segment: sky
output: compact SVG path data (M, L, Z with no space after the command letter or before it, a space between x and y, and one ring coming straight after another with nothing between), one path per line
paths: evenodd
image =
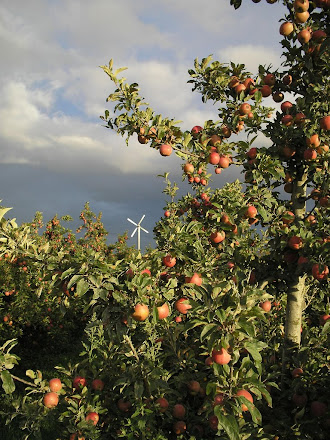
M0 86L0 197L2 206L11 207L10 216L16 218L18 223L32 220L35 211L42 211L46 221L56 215L70 215L77 220L85 202L89 202L92 210L97 213L102 212L104 225L109 232L109 241L114 242L118 234L133 232L134 226L127 222L127 217L138 222L145 213L143 224L150 234L141 236L142 246L153 245L152 232L156 222L163 214L167 198L163 193L164 179L156 176L170 171L170 179L182 186L180 194L188 193L189 187L181 182L180 160L173 155L167 158L161 157L158 152L132 138L128 147L122 137L103 127L100 117L109 106L106 102L107 97L114 89L109 79L99 66L107 64L112 57L115 67L129 67L123 74L129 81L139 83L141 94L157 113L182 121L182 129L190 129L195 125L203 125L205 120L217 119L216 110L211 104L202 104L200 94L191 92L187 72L196 57L200 59L209 55L222 62L245 63L248 70L256 74L259 63L279 67L281 50L279 30L279 20L285 12L281 4L255 3L250 0L243 0L243 6L235 12L228 0L209 0L206 4L196 0L37 0L0 0L0 45L1 63ZM217 187L240 176L239 172L230 168L214 178ZM135 236L128 244L136 244ZM76 221L69 227L75 228Z

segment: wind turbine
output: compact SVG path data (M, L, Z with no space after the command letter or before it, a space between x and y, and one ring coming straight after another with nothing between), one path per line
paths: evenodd
M138 223L136 223L129 218L126 219L137 227L135 229L131 235L132 238L136 232L137 230L138 244L138 250L140 250L140 234L141 228L144 232L149 233L148 231L141 226L141 224L145 216L144 214Z

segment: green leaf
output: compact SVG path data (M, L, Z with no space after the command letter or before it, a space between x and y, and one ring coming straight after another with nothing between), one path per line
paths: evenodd
M213 323L205 325L201 333L200 337L201 343L209 334L215 331L216 331L218 326L215 324L211 324Z
M6 394L12 394L15 390L15 384L10 373L8 371L4 370L5 371L1 371L2 387L4 390Z
M224 430L227 434L230 440L240 440L239 428L236 421L235 417L231 415L224 415L220 406L216 405L214 409L214 412L218 419L219 424Z
M1 208L0 211L0 221L6 213L13 208Z
M26 371L26 376L31 377L29 378L34 379L36 376L34 372L35 371L29 370Z
M80 279L77 284L76 289L76 293L78 297L80 297L84 295L89 289L89 285L84 279Z

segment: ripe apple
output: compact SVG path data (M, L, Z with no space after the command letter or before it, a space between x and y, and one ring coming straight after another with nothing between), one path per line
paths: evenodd
M93 390L100 391L102 391L104 389L104 385L105 385L103 381L101 379L97 379L97 378L93 380L91 384Z
M175 303L174 306L176 310L183 314L187 314L188 312L192 307L189 303L189 301L188 299L183 297L183 298L178 299Z
M308 399L306 394L302 394L295 393L292 397L292 401L296 406L300 407L304 407L306 404L308 400Z
M220 159L220 155L216 152L211 152L209 156L209 163L213 165L217 165L218 164Z
M212 353L212 360L216 363L220 365L225 365L229 363L231 359L231 355L228 353L226 349L222 347L220 350L213 350Z
M192 380L188 382L187 386L190 394L192 395L196 395L200 392L201 388L200 383L198 381Z
M329 274L329 269L327 265L323 265L320 269L320 265L318 264L313 264L312 269L312 276L316 279L320 281L327 279L327 278ZM320 271L321 268L321 273Z
M286 224L290 224L294 221L295 217L294 213L290 211L286 211L283 216L282 219L283 223Z
M242 83L239 83L234 89L237 95L238 95L242 92L246 90L246 86Z
M85 378L80 376L78 376L73 379L73 387L78 390L79 390L86 386L87 384L87 382Z
M294 120L292 115L284 115L281 120L281 122L284 126L288 127L292 125L293 125Z
M292 83L293 79L291 75L285 75L282 79L283 84L287 86L290 86Z
M221 155L219 160L218 165L222 168L228 168L231 162L230 158L229 157L225 155Z
M296 250L302 248L303 244L303 239L302 241L301 237L295 236L291 236L288 241L288 245L291 249Z
M192 284L194 284L198 286L201 286L203 281L201 275L197 273L194 273L192 277L185 277L185 283Z
M286 37L290 35L293 31L294 30L294 26L292 22L286 22L282 23L279 30L280 34Z
M210 428L214 431L217 431L218 429L218 419L216 415L211 415L208 420Z
M293 104L289 101L284 101L281 105L281 111L284 113L288 113L293 106Z
M274 92L272 96L274 101L277 103L278 103L282 102L284 98L284 94L281 92Z
M224 394L222 393L217 393L214 398L213 402L213 406L222 405L223 405L225 398Z
M301 44L305 44L309 42L312 36L310 31L307 29L303 29L297 34L297 38L298 40Z
M317 156L318 156L316 150L310 149L305 149L303 153L303 158L307 161L309 161L316 160Z
M132 318L137 321L143 321L147 319L149 315L149 309L147 305L143 304L136 304L134 310L133 315L132 313Z
M99 419L99 417L98 413L94 412L89 412L86 416L85 420L88 422L92 422L94 426L98 423Z
M263 77L263 80L264 84L268 85L269 86L274 86L276 81L276 79L274 75L270 73L268 74L267 75Z
M291 374L293 378L297 378L301 376L303 373L303 369L299 367L295 368L291 373Z
M248 115L251 111L251 105L247 103L242 103L239 108L239 113L241 116Z
M271 301L267 300L267 301L262 302L258 305L267 313L271 310L272 304L271 306Z
M131 407L131 402L122 398L118 400L117 405L118 409L123 412L128 412Z
M211 232L210 239L214 244L221 243L225 238L225 232L223 231L216 231L212 233Z
M263 97L267 97L271 95L272 91L271 87L268 85L267 84L263 85L260 89L260 91Z
M327 406L325 403L318 401L313 401L311 404L311 408L310 408L312 416L315 417L322 417L326 414L327 410Z
M306 143L307 147L311 148L315 148L315 149L320 146L321 143L319 138L318 134L314 134L308 138L306 138Z
M318 43L321 43L326 39L327 35L325 31L321 30L314 30L312 34L312 40Z
M173 150L171 145L167 144L162 144L159 149L159 151L162 156L169 156L171 155Z
M330 115L326 116L324 116L320 121L320 125L321 129L326 130L330 130Z
M185 407L181 404L175 404L173 408L172 414L174 418L179 419L183 419L185 417L186 411Z
M176 435L180 435L185 433L187 427L185 422L181 420L179 420L173 424L173 430Z
M163 257L162 261L165 266L170 268L175 266L176 262L176 258L171 256L172 255L167 255Z
M306 118L305 114L300 112L301 113L297 113L294 118L294 121L296 125L301 126L305 124L306 120Z
M253 399L252 395L246 390L242 389L236 393L236 396L242 396L246 398L246 399L252 403L253 403ZM248 411L248 407L243 403L241 407L243 412Z
M186 163L184 166L184 172L187 174L192 174L194 171L194 166L190 163Z
M166 412L169 406L169 403L167 399L163 397L156 399L155 403L158 408L159 412L163 413Z
M328 314L325 314L321 315L319 319L320 325L325 325L325 324L329 319L330 321L330 315Z
M224 125L221 127L221 131L222 135L226 138L229 138L230 137L232 133L228 126Z
M205 365L207 366L211 366L213 364L213 360L211 356L208 356L205 360Z
M150 276L151 276L151 271L149 269L145 269L141 271L141 276L142 274L146 274Z
M246 154L249 159L253 159L256 158L258 150L258 149L254 147L249 150L248 150Z
M57 393L55 392L48 392L50 393L46 393L43 398L43 403L45 407L49 408L53 408L57 406L59 401L59 397Z
M165 303L161 306L157 307L158 314L158 318L160 319L164 319L168 317L170 313L168 304L166 303Z
M258 213L257 208L256 208L252 205L248 206L248 207L245 212L245 217L250 218L255 218Z
M211 135L209 142L211 146L213 146L220 145L222 141L221 137L219 135L213 134L215 135Z
M194 126L191 131L191 135L192 134L194 138L197 138L199 134L199 133L203 131L203 127L199 126Z
M62 388L62 384L61 380L57 378L54 378L50 380L49 383L50 390L53 392L57 392L61 390Z
M309 7L309 0L295 0L293 5L295 10L295 11L302 12L308 11Z
M304 23L308 20L309 16L310 15L308 11L303 11L305 12L296 12L295 15L295 21L300 24Z

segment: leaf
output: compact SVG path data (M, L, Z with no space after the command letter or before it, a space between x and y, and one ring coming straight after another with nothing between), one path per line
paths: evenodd
M29 370L26 371L26 376L27 376L32 379L34 379L36 376L34 372L35 371Z
M15 390L15 384L10 373L7 371L5 370L1 372L2 386L6 394L10 394L14 392Z
M211 324L213 323L205 325L201 333L200 337L201 343L208 335L216 330L218 326L215 324Z
M89 289L89 285L84 279L80 279L77 284L76 289L76 293L79 297L84 295Z
M220 406L216 405L214 409L214 412L218 419L218 422L223 429L224 429L228 436L230 440L240 440L239 428L237 424L236 419L231 415L224 415Z
M13 208L1 208L0 211L0 221L6 213Z

